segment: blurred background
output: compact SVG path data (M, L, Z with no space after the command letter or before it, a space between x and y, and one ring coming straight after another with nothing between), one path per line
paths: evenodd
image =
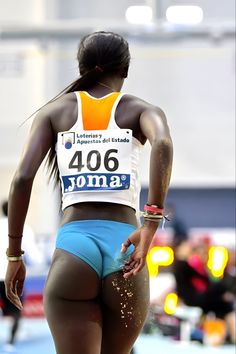
M174 144L174 162L171 184L166 203L166 212L171 220L157 230L148 258L148 263L151 281L151 300L150 315L134 350L136 354L151 354L161 350L172 351L173 347L188 351L190 344L192 352L217 345L219 350L230 352L234 351L230 338L230 331L223 317L219 325L218 315L211 311L207 314L200 306L191 306L179 293L175 264L179 246L187 241L189 248L183 259L192 266L198 265L208 278L207 287L227 281L227 292L233 295L231 302L235 306L235 243L235 0L229 0L98 0L49 0L0 0L0 175L1 181L0 202L7 199L11 181L32 121L28 117L78 76L76 56L79 41L85 35L97 30L107 30L117 32L129 41L132 60L128 78L123 91L140 97L162 108L167 116ZM48 181L43 165L35 179L27 222L33 233L31 246L37 256L35 262L28 257L28 275L25 292L25 307L14 350L24 354L32 353L31 343L41 353L54 354L42 307L42 291L54 246L55 234L60 218L60 206L58 200L58 193ZM148 159L150 147L147 143L143 150L141 167L142 189L140 206L141 211L146 200L148 180ZM6 316L0 316L0 349L5 343L11 319ZM0 238L0 249L3 244Z

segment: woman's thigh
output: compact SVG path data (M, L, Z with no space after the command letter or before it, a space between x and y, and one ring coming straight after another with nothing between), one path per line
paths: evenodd
M57 354L100 354L101 341L102 335L102 317L99 303L97 300L100 290L100 280L96 272L87 264L77 257L62 250L56 250L46 284L44 294L44 305L46 317L55 343Z
M145 268L138 274L128 279L124 279L122 272L113 273L105 278L103 282L102 292L103 312L103 322L102 349L101 354L129 354L135 341L143 326L146 318L149 305L149 278L147 269Z

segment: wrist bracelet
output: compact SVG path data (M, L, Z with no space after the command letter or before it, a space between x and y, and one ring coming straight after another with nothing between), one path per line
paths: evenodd
M22 260L22 256L17 257L11 256L7 256L7 260L11 262L21 261Z
M163 213L164 208L163 210L163 208L159 208L157 205L153 205L145 204L144 207L144 211L145 211L152 214L158 214L162 215Z
M163 218L146 218L148 217L144 218L144 223L145 221L149 221L157 223Z
M145 219L147 218L152 219L156 219L160 220L163 219L164 216L160 214L152 214L145 211L145 212L142 213L142 215Z
M9 249L7 248L6 252L7 260L10 261L14 261L12 262L17 261L21 261L22 259L22 257L25 252L22 250L20 250L20 255L11 255L8 253Z
M143 212L142 215L145 221L146 220L158 222L161 220L165 219L165 220L169 221L170 219L169 220L168 215L152 214L145 212Z

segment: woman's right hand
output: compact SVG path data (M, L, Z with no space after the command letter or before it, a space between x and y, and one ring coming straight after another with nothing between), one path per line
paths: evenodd
M22 261L9 261L6 274L5 281L5 285L6 295L9 300L20 310L24 309L20 299L20 297L23 292L23 288L26 272L25 263L21 260Z
M145 266L146 262L146 257L150 247L151 242L156 231L158 226L157 222L150 221L145 221L143 225L141 226L130 235L126 241L122 244L121 253L125 253L130 245L133 244L135 249L128 259L125 263L123 270L124 274L124 278L128 278L132 276L137 274Z

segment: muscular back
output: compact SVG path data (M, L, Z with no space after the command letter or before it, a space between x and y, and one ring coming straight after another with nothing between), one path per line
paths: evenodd
M151 109L155 110L155 107L136 97L131 95L124 95L121 99L116 110L115 118L117 125L121 128L127 128L133 130L133 136L139 140L143 144L145 143L146 139L142 133L140 127L139 120L142 113L146 110ZM65 95L58 100L50 104L50 115L52 127L56 138L56 134L61 131L66 131L70 129L75 123L77 119L78 115L78 110L77 101L76 97L74 93L70 93ZM101 97L103 96L98 94L93 97Z

